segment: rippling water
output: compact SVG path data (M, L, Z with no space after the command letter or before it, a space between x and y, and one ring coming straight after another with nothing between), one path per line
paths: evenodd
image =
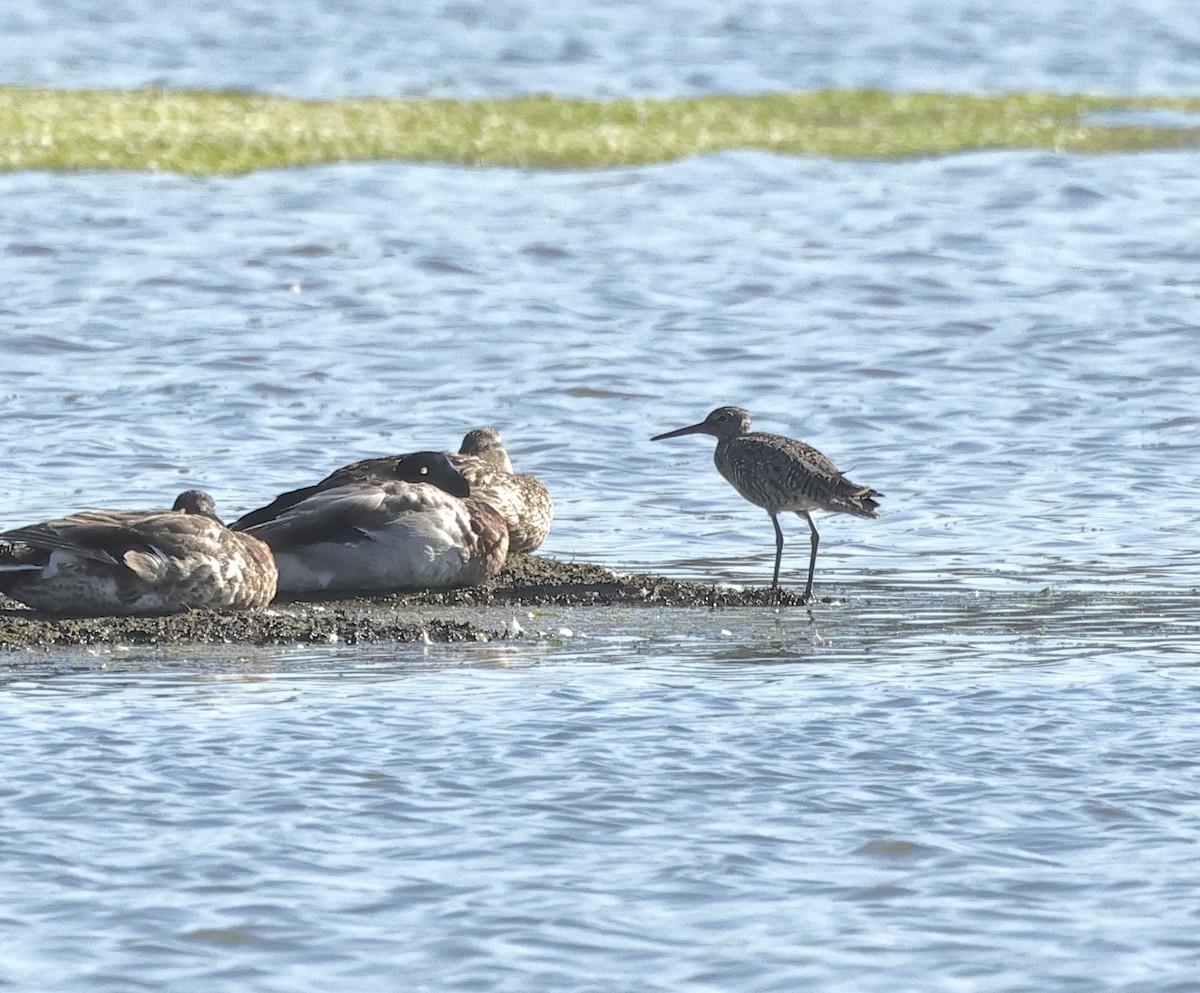
M1106 655L1080 648L1076 638L1114 641L1102 618L1045 631L1045 613L1030 601L1031 628L1001 615L968 630L914 633L911 617L815 645L806 618L757 613L663 617L665 629L644 638L575 637L572 647L438 648L190 660L179 675L156 659L109 661L124 674L17 678L6 686L4 973L12 988L320 990L336 982L361 990L692 990L824 988L866 990L1192 990L1197 954L1194 854L1197 821L1194 657L1133 643ZM1013 600L987 603L999 615L1012 614Z
M711 441L647 441L725 401L748 405L763 427L803 436L886 496L880 522L826 518L817 584L835 603L795 612L549 611L517 619L536 640L504 647L21 654L7 659L2 980L15 989L360 990L1194 990L1196 659L1196 260L1200 194L1191 153L1093 158L1005 153L887 165L730 155L643 170L566 174L369 165L210 180L122 175L1 177L7 438L0 485L5 522L21 523L86 505L150 506L193 484L211 488L231 515L355 456L455 443L472 424L499 423L518 462L550 484L560 513L547 553L722 582L765 582L773 551L767 516L740 501L710 466ZM792 520L784 581L801 582L806 542Z
M756 0L737 4L705 0L662 0L653 4L608 0L583 6L522 0L442 0L409 4L378 0L292 0L288 3L174 0L27 0L0 15L0 60L8 83L57 86L235 88L317 97L360 95L484 96L541 92L586 96L665 95L855 87L965 91L1039 90L1192 95L1200 72L1200 17L1180 0L998 0L986 4L971 0Z
M1096 158L1001 152L892 165L735 154L634 171L559 174L368 164L212 180L120 175L0 177L9 212L0 226L10 388L0 401L11 442L0 476L5 518L19 523L88 504L155 505L191 484L210 488L230 515L357 456L455 444L471 425L500 424L521 466L547 477L560 508L547 553L737 582L766 579L774 549L767 516L740 500L711 467L711 442L692 437L650 444L650 434L697 420L721 402L749 407L760 426L815 442L849 475L886 493L883 521L828 520L821 560L826 581L885 574L891 581L1011 588L1063 584L1103 589L1188 584L1194 572L1194 481L1200 432L1195 400L1198 241L1187 219L1200 212L1193 153ZM803 547L794 548L788 565L802 569ZM802 547L804 523L787 524Z
M257 650L174 648L13 654L2 660L0 986L19 990L492 991L1197 991L1197 516L1200 198L1195 152L1096 158L1003 152L891 164L733 154L644 169L551 174L374 163L213 180L127 175L0 175L1 524L17 525L85 506L156 506L194 484L211 489L229 516L355 457L456 443L469 426L499 424L518 464L547 480L559 509L547 554L718 582L764 583L774 554L769 521L717 477L708 440L647 441L726 402L748 406L760 426L817 443L847 474L886 493L881 521L825 518L817 582L829 601L806 611L546 610L514 617L530 638L502 645ZM0 33L10 81L70 85L242 86L284 92L681 92L856 85L1195 92L1197 22L1168 3L933 5L602 6L583 11L453 3L414 14L388 4L184 5L25 4ZM784 581L803 581L804 523L791 519Z

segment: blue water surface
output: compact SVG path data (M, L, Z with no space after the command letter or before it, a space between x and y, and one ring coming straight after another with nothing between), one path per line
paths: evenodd
M823 517L816 607L778 611L542 609L481 617L522 637L472 646L165 647L15 652L0 658L0 987L25 991L354 991L1012 993L1183 993L1198 990L1197 539L1200 196L1194 151L1107 157L1005 151L880 164L735 153L647 168L565 173L372 163L213 179L124 174L0 174L0 525L12 527L89 506L156 507L192 485L210 489L229 516L360 456L454 446L471 426L499 425L516 463L548 484L558 508L546 555L717 583L764 584L774 552L769 519L719 479L708 439L648 440L730 402L750 408L757 426L816 443L852 478L885 493L880 521ZM308 96L557 93L595 97L865 86L896 90L1197 93L1200 16L1176 2L680 3L553 8L534 4L33 2L0 13L2 81L23 86L233 88ZM783 583L803 582L806 525L788 518Z

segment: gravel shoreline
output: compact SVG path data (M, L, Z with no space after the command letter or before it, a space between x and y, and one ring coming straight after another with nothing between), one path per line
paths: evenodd
M621 574L597 565L566 563L538 555L513 555L498 578L482 586L445 591L276 603L265 612L221 614L203 611L160 617L67 618L34 612L0 595L0 649L59 646L190 644L354 644L426 641L445 643L494 640L514 637L509 631L428 616L439 607L486 607L514 605L700 607L710 609L743 606L801 605L800 595L785 590L774 593L767 588L718 587L643 574Z

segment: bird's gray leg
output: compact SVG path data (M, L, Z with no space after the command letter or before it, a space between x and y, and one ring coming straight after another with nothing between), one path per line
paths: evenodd
M800 513L808 522L811 534L811 549L809 570L807 584L802 598L805 603L813 601L813 585L817 552L819 541L819 534L810 513L805 511Z
M774 528L776 539L776 553L772 586L772 590L778 589L781 560L784 543L784 537L777 518L777 514L773 512L769 512Z

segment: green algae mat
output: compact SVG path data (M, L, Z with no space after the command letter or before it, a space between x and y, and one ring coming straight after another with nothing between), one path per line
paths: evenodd
M1200 146L1200 109L1200 99L1011 93L992 97L848 90L770 95L598 101L537 97L481 100L393 99L305 100L230 92L59 90L0 87L0 170L143 170L208 175L238 174L264 169L340 162L390 160L468 165L568 169L642 165L737 149L865 159L896 159L989 149L1040 149L1097 154ZM1162 126L1153 116L1167 111L1181 116L1183 126ZM1130 123L1112 123L1123 112Z

